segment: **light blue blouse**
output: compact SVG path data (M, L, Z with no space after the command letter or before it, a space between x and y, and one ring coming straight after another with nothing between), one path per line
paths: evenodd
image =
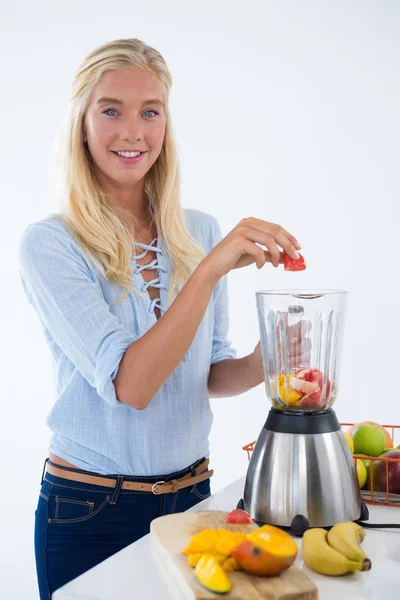
M47 424L52 431L49 450L80 468L104 474L121 474L143 476L168 474L183 469L200 458L209 456L209 434L213 422L207 387L210 366L222 360L236 357L236 352L228 339L228 301L226 276L219 280L189 350L171 376L160 388L146 409L139 411L118 400L113 383L125 350L156 323L155 305L164 315L172 267L161 233L150 245L141 244L145 255L149 248L157 251L157 259L150 264L158 270L158 277L146 283L141 274L144 265L137 265L134 256L131 262L135 288L143 291L141 295L131 292L121 304L111 306L122 294L125 288L106 280L75 240L73 232L60 215L54 214L28 225L21 235L18 249L19 271L23 288L29 302L39 317L53 359L55 390L55 402L47 417ZM184 209L188 229L207 255L222 237L218 222L214 217L199 210ZM152 284L160 289L160 299L152 301L146 290Z

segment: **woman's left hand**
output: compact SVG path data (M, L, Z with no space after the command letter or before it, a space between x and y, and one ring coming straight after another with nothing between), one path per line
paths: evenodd
M289 369L298 368L309 368L311 355L311 340L307 335L311 328L311 323L305 320L302 325L301 323L289 328L287 355ZM261 342L259 341L254 349L252 356L252 360L254 367L260 374L263 380L265 379L261 348Z
M259 372L260 376L263 382L264 380L264 370L261 349L261 345L260 340L254 349L254 350L251 356L252 356L252 363L254 367L255 371Z

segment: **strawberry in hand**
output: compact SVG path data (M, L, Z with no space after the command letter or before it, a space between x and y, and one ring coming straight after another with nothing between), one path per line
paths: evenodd
M302 271L306 269L305 261L303 256L299 253L299 259L294 259L288 255L284 250L282 253L282 260L284 267L284 271Z

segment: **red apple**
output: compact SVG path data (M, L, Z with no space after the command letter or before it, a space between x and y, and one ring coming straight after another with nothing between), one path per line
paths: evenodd
M373 466L373 488L375 491L386 492L386 469L388 464L388 485L390 493L400 494L400 454L400 450L393 450L388 452L383 453L379 458L395 458L399 459L399 462L381 461L374 461Z

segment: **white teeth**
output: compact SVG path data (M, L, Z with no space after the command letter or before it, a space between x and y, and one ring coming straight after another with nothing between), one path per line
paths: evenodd
M118 155L125 157L135 157L142 153L140 152L117 152Z

